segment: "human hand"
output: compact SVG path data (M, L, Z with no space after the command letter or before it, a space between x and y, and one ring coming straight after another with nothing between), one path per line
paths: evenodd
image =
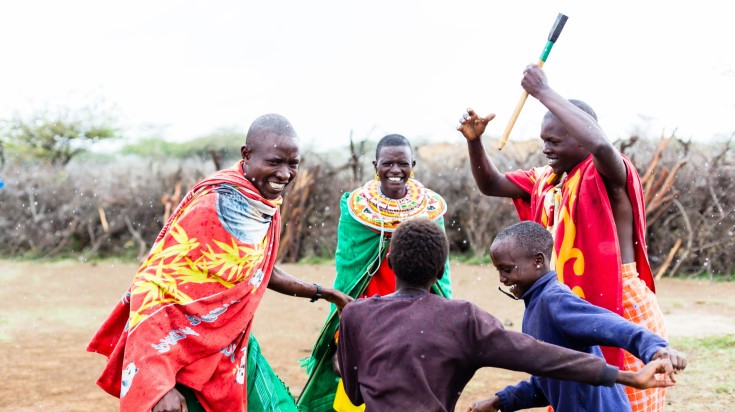
M460 124L457 128L469 142L478 139L484 132L488 123L495 117L495 114L489 114L485 117L479 116L473 109L469 108L460 120Z
M639 389L647 389L659 387L670 387L675 385L676 381L674 374L675 372L669 359L657 359L650 362L637 372L624 371L620 371L617 382ZM664 379L657 379L656 374L664 374Z
M687 360L685 356L669 346L661 349L653 355L652 360L661 359L669 359L671 362L673 367L677 372L685 369L687 365Z
M335 304L341 313L342 308L350 302L354 301L354 299L348 295L336 289L328 287L324 287L322 293L323 299Z
M341 377L341 372L338 358L336 350L332 357L332 368L335 373L339 376Z
M523 73L523 78L521 82L521 85L529 94L538 99L541 93L549 89L549 85L546 77L542 69L535 64L529 64L525 69Z
M465 412L498 412L502 406L500 398L496 395L491 398L481 401L472 403L468 407Z
M156 403L152 409L152 412L188 412L185 399L183 395L177 390L177 389L173 388L168 392Z

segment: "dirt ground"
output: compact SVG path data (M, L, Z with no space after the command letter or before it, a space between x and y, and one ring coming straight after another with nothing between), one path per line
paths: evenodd
M117 399L107 395L94 384L105 360L102 356L85 352L87 342L129 283L137 265L116 263L59 263L47 264L0 262L0 411L34 411L40 409L59 411L117 411ZM268 360L297 396L306 380L306 374L298 367L298 360L308 355L327 313L327 304L284 296L268 291L256 316L254 331ZM658 296L667 319L670 335L673 340L735 334L735 283L713 283L708 281L665 279L658 283ZM452 273L455 289L455 298L469 300L492 313L512 329L519 330L523 307L522 302L514 302L499 293L496 273L486 267L453 264ZM681 376L679 385L667 392L668 411L701 410L732 410L735 406L729 387L714 389L710 378L708 369L697 372L697 350L688 353L691 367ZM480 371L465 389L456 410L463 410L470 401L485 398L500 388L524 378L525 374L487 368ZM310 282L330 284L334 275L334 267L326 265L284 265L287 271ZM727 365L733 365L732 359L727 359Z

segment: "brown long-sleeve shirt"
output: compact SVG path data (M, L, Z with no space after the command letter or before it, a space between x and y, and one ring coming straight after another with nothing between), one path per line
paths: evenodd
M601 358L537 341L529 335L505 330L499 320L470 302L446 299L432 294L422 294L410 297L375 297L358 300L346 306L342 312L338 349L338 355L345 391L354 404L365 403L368 411L412 410L433 411L453 411L461 392L477 370L482 367L495 367L525 372L536 375L578 381L595 385L613 386L619 369L608 365Z

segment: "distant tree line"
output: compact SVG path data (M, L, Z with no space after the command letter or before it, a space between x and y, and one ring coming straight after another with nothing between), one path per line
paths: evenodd
M45 258L72 257L82 259L106 257L143 258L171 211L191 185L215 170L239 161L239 148L245 138L242 133L227 129L181 144L152 138L128 144L114 153L94 153L87 150L97 141L117 138L117 129L63 118L8 121L0 138L0 211L0 258ZM634 137L615 144L632 159L643 179L647 204L649 255L656 275L732 277L735 267L735 190L735 161L730 141L713 144L695 143L674 138L650 139ZM363 141L329 153L305 151L299 176L284 195L281 261L333 258L336 242L340 195L371 179L375 142ZM479 193L469 171L465 146L458 136L457 144L418 144L415 149L417 159L416 178L446 198L449 208L445 220L452 254L477 261L487 261L487 253L494 234L518 219L510 200L487 197ZM500 170L525 169L545 163L536 140L528 142L511 142L502 153L490 153Z

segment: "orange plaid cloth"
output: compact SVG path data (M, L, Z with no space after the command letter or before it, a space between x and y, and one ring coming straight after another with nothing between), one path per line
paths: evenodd
M624 317L628 320L642 327L655 333L663 338L668 339L664 319L655 295L638 276L635 263L622 264L623 295ZM664 411L665 393L665 388L660 388L641 390L625 386L626 393L630 401L633 412L642 411L651 412ZM644 363L626 351L624 351L624 364L626 370L637 371L643 367Z

